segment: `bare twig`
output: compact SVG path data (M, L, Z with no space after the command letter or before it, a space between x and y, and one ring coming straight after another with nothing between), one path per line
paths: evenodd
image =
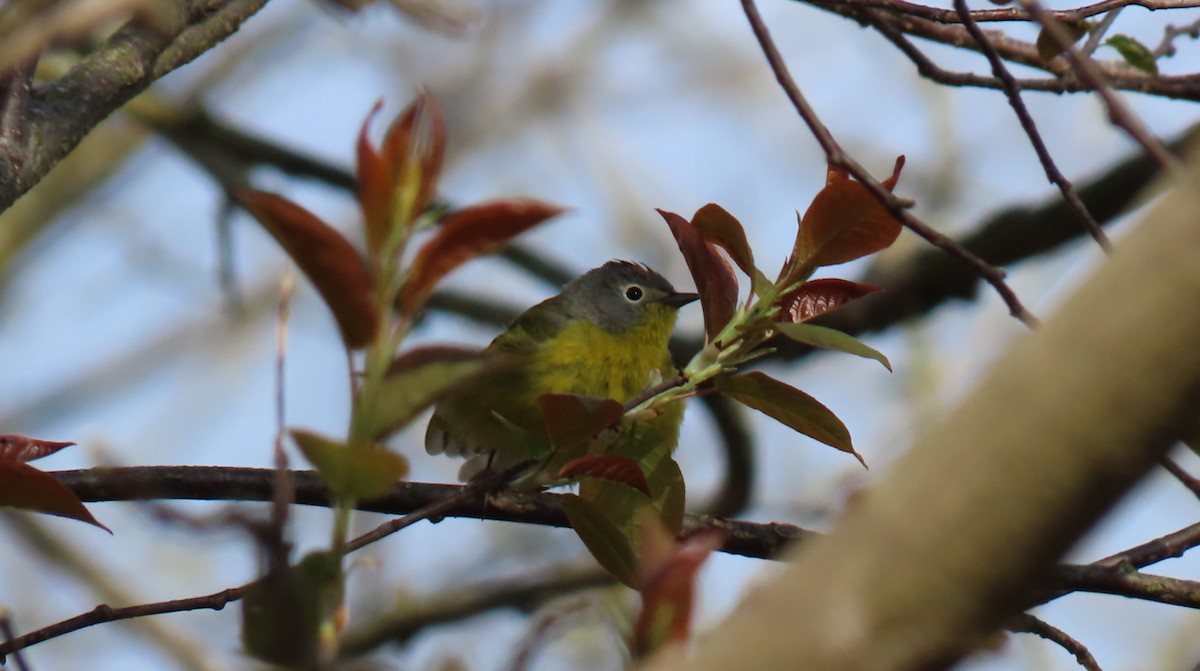
M3 645L11 645L15 642L16 637L7 608L0 607L0 633L3 637ZM26 663L18 648L13 654L13 663L18 671L30 671L30 667ZM3 658L0 658L0 663L3 663Z
M921 75L947 85L1003 89L1003 83L994 77L948 71L937 66L906 39L902 41L898 38L905 35L918 37L960 49L978 50L979 46L962 26L952 25L912 15L892 13L869 7L848 5L838 0L805 0L815 7L873 26L899 47L906 56L918 66ZM1003 60L1050 73L1054 78L1025 78L1017 80L1022 89L1060 93L1093 91L1088 81L1069 75L1072 65L1061 59L1043 60L1033 43L1011 37L1000 31L985 31L992 46ZM1200 100L1200 74L1149 76L1121 61L1093 62L1111 88L1182 100Z
M1080 54L1090 58L1095 51L1100 45L1101 41L1112 25L1119 16L1123 8L1119 7L1104 15L1102 20L1089 30L1087 40L1080 49Z
M1191 23L1180 26L1172 25L1166 26L1163 39L1157 47L1152 52L1156 58L1162 58L1175 56L1176 50L1174 42L1178 37L1186 35L1193 39L1200 39L1200 19Z
M1191 474L1171 458L1167 457L1163 461L1164 466L1177 480L1191 491L1195 496L1200 497L1200 480Z
M276 393L275 400L276 430L273 449L273 461L275 472L275 491L272 503L269 533L271 544L285 550L279 554L286 557L286 532L290 506L294 497L294 490L288 458L284 445L286 430L286 366L288 335L288 323L291 300L295 286L295 276L290 270L285 273L281 282L276 327L276 364L275 377Z
M1063 26L1050 15L1037 0L1018 0L1022 6L1038 21L1057 44L1079 78L1093 88L1104 104L1111 122L1126 132L1150 156L1165 170L1175 168L1176 161L1166 150L1162 144L1149 130L1123 99L1117 96L1109 85L1103 72L1092 59L1075 49L1071 38L1067 35Z
M593 566L586 569L550 570L539 570L536 575L512 578L487 584L475 584L438 595L434 602L425 606L409 607L398 613L374 619L359 629L349 631L342 642L340 654L345 657L355 657L366 653L386 643L403 643L417 633L430 627L457 621L492 610L510 608L528 611L547 600L566 593L614 584L615 580L606 572Z
M98 624L162 614L198 610L222 610L227 604L243 597L247 586L241 586L202 596L117 608L101 604L90 611L18 637L0 644L0 664L7 655L39 643Z
M1075 21L1129 6L1140 6L1150 10L1165 9L1181 9L1200 6L1200 0L1105 0L1100 2L1069 9L1052 10L1049 15L1060 21L1068 22ZM838 4L848 7L872 8L900 15L907 15L941 23L958 23L963 21L958 11L899 0L838 0ZM993 22L1014 22L1030 21L1034 18L1020 6L1007 8L975 10L970 12L970 19L976 23Z
M1059 170L1041 136L1032 117L1021 98L1019 86L983 32L972 19L965 0L955 0L954 4L966 30L970 33L989 62L995 76L1003 82L1005 94L1041 163L1049 180L1058 187L1064 198L1071 206L1081 224L1106 253L1111 253L1111 242L1083 203L1071 182Z
M891 193L852 158L844 152L799 90L761 17L753 0L742 0L742 6L757 39L777 79L795 108L823 149L830 164L843 168L866 187L872 195L893 216L905 226L933 245L938 247L971 267L994 288L1008 306L1010 313L1031 328L1037 325L1037 320L1021 303L1015 293L1004 281L1005 272L992 266L912 215L907 209L909 204Z
M1023 613L1015 618L1008 628L1011 631L1019 633L1030 633L1055 643L1073 655L1081 666L1088 671L1102 671L1094 657L1084 645L1063 631L1028 613Z

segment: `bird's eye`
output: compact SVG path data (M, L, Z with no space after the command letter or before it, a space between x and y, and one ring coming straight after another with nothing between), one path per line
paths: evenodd
M643 289L636 285L631 285L625 289L625 297L631 302L637 302L641 300L644 294Z

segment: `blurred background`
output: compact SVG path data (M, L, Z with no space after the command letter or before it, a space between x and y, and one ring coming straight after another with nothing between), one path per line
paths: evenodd
M447 117L448 155L441 196L455 204L527 195L572 208L521 239L521 246L575 274L615 257L645 262L685 289L692 281L656 207L684 214L715 201L742 220L761 266L773 273L790 249L797 217L825 182L824 156L777 85L736 3L619 1L580 3L402 0L353 13L314 1L274 0L226 43L151 88L154 104L179 113L202 111L217 124L341 169L352 170L354 140L369 109L382 98L388 120L424 88L438 97ZM80 444L38 464L45 469L158 464L270 466L274 426L275 309L287 259L255 222L229 209L212 171L197 163L215 144L173 142L136 114L118 113L102 125L54 174L0 219L0 431ZM841 144L878 177L887 175L897 154L908 158L897 193L917 200L916 215L949 234L967 234L1004 207L1038 205L1058 197L1000 92L932 85L874 31L800 3L764 0L761 8L798 82ZM1026 331L993 292L983 288L973 300L954 302L865 339L892 359L895 373L848 354L822 354L768 366L773 374L819 398L845 421L870 468L757 415L745 415L754 437L753 488L742 518L828 529L852 493L880 475L929 423L952 411L997 354ZM254 543L236 527L202 531L164 522L142 505L113 503L88 506L116 535L64 520L3 513L0 600L24 632L90 609L205 594L250 581L256 572ZM352 629L385 614L425 612L461 595L587 569L592 561L570 530L451 519L412 527L358 554L351 582ZM399 644L382 644L354 663L358 668L504 670L524 646L537 652L526 669L623 668L622 639L635 601L624 590L611 588L561 594L528 611L497 609L422 630ZM92 627L26 651L36 669L250 669L258 665L239 653L236 607ZM1200 616L1190 611L1107 596L1074 594L1034 611L1086 644L1106 670L1192 668L1200 659ZM285 387L287 423L337 436L348 418L345 361L334 322L302 278L291 311ZM1092 96L1030 94L1025 98L1063 172L1080 185L1136 151ZM1198 500L1163 471L1137 488L1075 552L1072 560L1092 560L1191 524L1200 514ZM1033 313L1045 319L1104 256L1095 242L1084 238L1010 268L1010 283ZM450 277L447 287L514 313L558 291L508 260L476 260ZM693 508L701 508L721 490L725 460L710 414L694 403L678 451ZM701 573L697 632L717 626L745 588L773 571L768 561L717 554ZM344 188L257 167L248 174L257 187L285 194L361 241L357 206ZM977 670L1078 668L1069 653L1032 636L1011 635L963 665ZM451 312L433 311L409 341L486 344L500 327ZM1199 116L1189 103L1127 96L1156 134L1174 139ZM412 460L414 481L454 482L458 462L424 455L422 419L393 441ZM871 264L898 264L925 245L907 231L884 256L824 270L824 275L859 279ZM295 533L300 552L325 543L330 521L327 510L297 510ZM1161 38L1162 21L1135 7L1119 17L1117 29L1154 44ZM987 68L975 55L932 45L927 51L949 68ZM1200 46L1185 40L1163 72L1196 70ZM1190 556L1154 567L1156 572L1200 580L1200 559ZM179 503L172 507L198 517L226 510L221 504ZM682 312L679 332L700 335L700 309ZM381 519L360 513L355 524L367 530ZM1182 452L1176 458L1195 471L1200 460ZM1124 223L1108 229L1119 247Z

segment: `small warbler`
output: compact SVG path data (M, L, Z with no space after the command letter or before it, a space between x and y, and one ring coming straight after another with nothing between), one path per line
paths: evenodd
M528 309L490 343L486 351L515 357L516 363L444 398L437 405L427 429L425 441L427 453L468 457L459 474L463 481L484 472L501 470L548 451L549 443L537 397L549 393L568 393L628 402L656 379L669 377L675 369L667 345L679 308L699 298L696 294L677 292L664 277L644 266L624 261L611 261L569 282L560 293ZM667 405L657 416L636 423L618 439L619 453L639 459L654 454L669 455L676 445L683 412L681 403ZM581 454L555 454L543 463L533 481L544 483L553 479L560 467Z

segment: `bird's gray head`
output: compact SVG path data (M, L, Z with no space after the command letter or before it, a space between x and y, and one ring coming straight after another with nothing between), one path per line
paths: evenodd
M663 306L673 311L697 299L697 294L677 292L663 276L645 266L625 261L614 260L587 272L565 286L560 296L568 313L577 318L584 318L610 332L619 332L635 326L652 306Z

